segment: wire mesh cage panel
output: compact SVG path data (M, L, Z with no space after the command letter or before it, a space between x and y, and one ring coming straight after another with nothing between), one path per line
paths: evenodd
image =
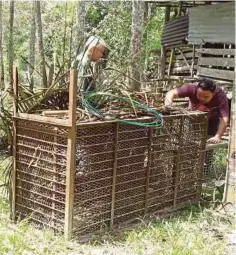
M64 231L67 224L72 219L72 230L75 235L82 235L106 228L112 228L125 222L168 209L197 200L200 196L204 161L204 153L206 140L207 114L198 112L193 114L185 114L164 116L164 127L160 129L154 129L143 126L131 125L110 121L87 123L81 123L77 125L75 148L75 161L72 168L68 164L70 129L63 127L58 127L54 124L47 124L31 120L16 119L16 162L15 209L18 216L29 216L36 223L46 225L58 230ZM67 173L72 173L72 177Z
M65 209L65 184L67 157L67 130L50 125L28 120L16 120L16 127L17 131L16 140L16 186L15 190L16 196L16 215L21 217L30 216L31 220L38 224L43 224L51 227L57 230L63 230Z
M208 184L214 184L215 182L216 181L221 180L225 180L227 163L227 153L228 149L227 148L227 144L223 144L223 147L220 143L219 146L212 149L206 150L205 155L204 169L203 176L204 181Z
M164 117L164 127L160 129L153 129L142 126L136 126L111 122L78 125L77 130L75 187L73 217L73 231L78 234L84 234L123 223L155 212L172 208L198 199L201 191L206 135L207 116L203 113L193 115L173 115Z

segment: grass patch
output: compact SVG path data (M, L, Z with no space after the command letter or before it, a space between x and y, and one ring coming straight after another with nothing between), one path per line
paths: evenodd
M31 254L44 255L48 254L67 255L78 255L82 254L93 255L107 254L120 255L128 254L133 255L222 255L227 254L228 245L227 244L227 236L235 227L235 219L221 211L214 210L209 200L203 207L199 205L187 206L185 208L172 213L167 219L158 219L154 222L147 224L141 221L139 225L128 231L128 230L121 232L120 230L114 233L107 233L98 239L91 239L90 242L84 243L77 241L65 241L63 236L55 233L51 230L46 228L38 229L25 220L13 224L10 219L10 212L8 199L4 195L0 196L0 254L26 255Z
M147 250L146 254L151 254L156 255L160 254L171 255L196 255L200 254L213 255L220 255L225 254L226 248L226 242L225 235L230 232L231 228L233 228L233 223L231 218L208 209L202 209L196 210L194 206L179 212L174 216L167 220L163 220L158 222L149 224L146 228L129 232L126 237L125 242L132 246L135 251L135 254L145 254L145 249Z

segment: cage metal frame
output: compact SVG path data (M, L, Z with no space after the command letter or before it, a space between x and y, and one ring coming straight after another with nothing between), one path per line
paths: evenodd
M52 222L48 222L49 227L63 231L67 239L71 238L73 233L77 231L74 226L76 198L83 193L75 191L84 175L76 180L76 153L83 137L82 131L94 129L95 134L98 129L103 130L105 124L113 132L109 134L112 138L112 166L109 174L110 182L109 195L105 194L101 196L110 196L108 215L109 228L112 228L128 219L144 216L150 213L149 206L150 187L153 183L153 193L159 192L158 185L160 186L162 180L157 181L151 173L155 156L157 160L164 160L158 157L165 154L163 148L167 145L166 153L170 153L171 168L167 170L166 181L172 182L170 192L170 201L168 205L162 204L158 207L154 203L152 213L168 208L174 209L180 205L199 199L201 191L202 176L204 160L204 156L207 134L207 114L202 112L195 112L191 114L180 114L176 116L164 116L168 127L161 130L135 128L134 126L122 125L114 121L82 123L76 124L77 70L70 70L69 103L68 119L64 120L55 118L23 113L18 112L18 80L17 69L13 68L13 87L14 92L13 113L13 162L12 185L12 216L14 220L21 212L32 212L36 215L40 212L32 207L37 203L46 210L51 209L50 215ZM129 158L125 156L119 158L118 153L123 153L118 146L126 146L125 139L120 141L120 135L127 136L131 144L139 141L139 134L145 141L143 148L139 143L135 160L141 159L142 168L136 170L133 176L126 178L130 173L118 173L119 164L124 167L122 160ZM49 183L47 178L40 178L49 185L52 181L52 195L48 206L39 201L48 201L47 193L40 193L41 189L33 189L32 183L27 179L30 188L24 191L25 178L36 178L38 168L47 172L46 176L52 176ZM126 191L124 187L132 182L133 177L134 183L140 181L144 192L134 195L139 198L138 203L142 204L140 214L135 214L135 203L130 211L123 212L124 207L131 207L130 201L135 198L129 196L124 192L124 198L117 196L118 192ZM51 169L45 168L43 164L38 166L39 157L38 150L44 155L46 161L48 156L53 163ZM183 169L191 170L191 163L196 152L197 158L195 176L182 174ZM195 192L189 197L184 194L184 181L180 178L187 178L187 192L190 192L194 181ZM21 145L26 131L31 129L31 143ZM37 172L24 173L24 170L20 169L19 161ZM19 209L19 202L27 199L30 209ZM90 140L87 145L92 147L96 145L91 134L87 134ZM119 201L121 210L118 218L127 215L122 221L116 220ZM45 133L46 138L42 139L37 136L37 132ZM86 199L88 205L95 198L91 196ZM32 151L30 155L25 155L25 148ZM153 200L160 199L162 192L158 196L153 196ZM91 186L91 181L85 180L85 190L87 184ZM91 230L90 226L85 225L85 232ZM40 149L36 147L37 141L41 143ZM84 169L91 169L91 161L88 167L83 166ZM193 153L188 153L190 147L194 148ZM81 162L90 154L86 152ZM104 139L104 133L97 139ZM130 161L130 167L136 162ZM143 172L137 179L138 172ZM104 177L97 181L102 183ZM180 131L173 132L175 127ZM119 185L118 178L123 181ZM190 137L194 143L189 143ZM181 202L181 196L186 198ZM59 156L62 152L64 159ZM89 160L94 160L92 155ZM59 207L62 202L64 207ZM59 147L64 148L60 152ZM49 215L45 212L45 218ZM100 223L104 223L103 217ZM172 176L170 180L168 174ZM44 191L48 188L44 186ZM81 199L79 202L85 203ZM48 224L42 221L44 225ZM60 196L54 195L58 193ZM128 196L129 200L125 200Z

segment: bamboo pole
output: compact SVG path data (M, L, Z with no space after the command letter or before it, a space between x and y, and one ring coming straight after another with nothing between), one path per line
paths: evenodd
M74 192L74 188L75 166L75 158L76 136L76 109L77 87L77 70L72 69L70 72L70 76L69 99L69 116L68 123L70 127L69 130L68 134L67 151L67 162L66 179L66 183L65 216L65 223L64 230L65 238L67 239L71 239L72 234L73 220L73 214Z
M13 147L13 163L12 178L12 182L11 207L11 219L15 221L16 217L16 168L17 170L16 161L16 153L17 139L16 141L17 120L15 119L13 119L13 139L12 143ZM18 108L18 72L16 67L13 67L13 115L14 117L17 116Z

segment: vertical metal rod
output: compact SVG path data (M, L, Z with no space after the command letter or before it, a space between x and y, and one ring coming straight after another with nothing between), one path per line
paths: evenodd
M198 190L196 199L199 200L201 195L202 189L202 185L203 175L205 159L206 151L206 144L208 133L208 117L207 112L204 117L205 126L206 128L202 138L202 144L200 154L200 167L198 177L198 186L197 190Z
M180 150L182 147L183 140L182 136L183 138L184 116L182 116L181 119L180 126L180 130L178 138L177 154L176 161L176 168L175 179L174 196L174 209L176 208L177 200L178 193L179 179L180 158Z
M56 145L58 141L57 142L58 138L57 135L58 131L58 127L55 127L54 130L54 137L53 142L54 140L53 149L53 179L54 183L53 181L53 185L52 189L53 187L52 202L52 223L54 228L55 222L54 220L55 216L55 202L56 198L55 195L56 187L55 180L56 182L57 165L57 145Z
M149 128L149 143L148 147L147 164L146 180L146 184L145 199L145 207L144 214L147 214L148 212L148 206L149 190L150 174L150 170L152 159L152 154L151 156L152 151L153 135L153 129L151 128Z
M116 188L117 170L117 153L118 149L119 131L119 124L117 121L115 124L115 132L114 149L114 154L113 171L113 175L112 190L111 213L110 227L112 230L114 223L114 218L115 202Z
M68 120L70 127L68 132L67 151L67 159L66 182L66 188L65 211L65 220L64 233L66 239L71 239L72 234L73 220L73 215L74 193L74 186L75 168L75 164L76 130L76 110L77 88L77 70L72 69L70 72L70 76L69 99L69 120Z
M16 160L17 148L16 150L17 144L17 120L15 119L13 119L13 149L13 165L12 176L12 180L11 203L11 219L15 221L16 217L16 173L17 169ZM16 117L18 112L18 72L16 67L13 67L13 116Z

